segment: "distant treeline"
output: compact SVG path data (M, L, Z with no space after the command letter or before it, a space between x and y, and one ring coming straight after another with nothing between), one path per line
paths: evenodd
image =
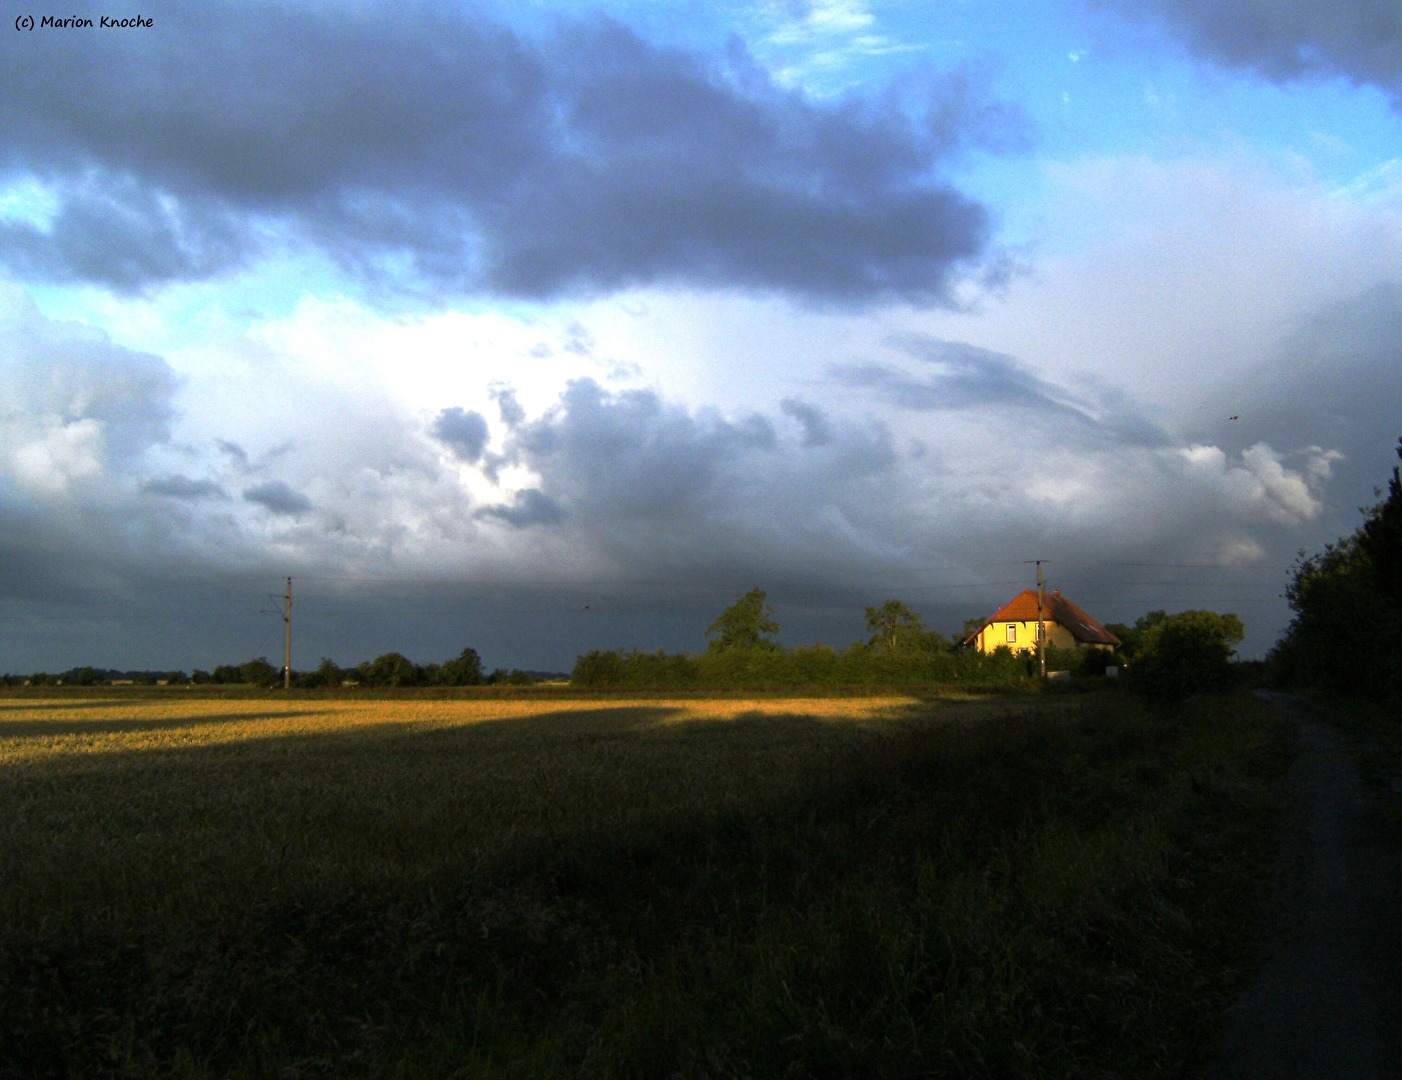
M779 629L764 591L756 588L738 598L708 629L709 648L697 655L615 650L594 651L578 657L570 678L573 685L591 688L785 688L882 687L951 684L1008 687L1033 675L1030 659L1002 647L989 654L962 648L939 632L926 629L918 615L898 599L865 610L870 639L839 650L822 644L784 648L772 639Z
M573 685L592 688L647 688L768 689L948 686L996 689L1033 684L1042 664L1032 651L1013 652L1004 644L986 654L962 643L982 622L972 619L956 641L925 628L919 616L900 600L865 609L869 639L839 650L820 644L785 649L772 639L779 629L763 590L755 588L737 599L708 629L709 645L700 655L595 650L578 658L570 679ZM1107 628L1122 642L1116 650L1047 648L1046 669L1082 677L1104 676L1109 666L1133 665L1127 684L1151 699L1176 700L1197 692L1222 690L1238 679L1230 659L1245 630L1236 615L1196 610L1173 614L1151 611L1131 626L1114 624Z
M345 669L324 657L316 670L292 672L291 681L293 688L318 689L350 685L370 687L460 687L482 685L528 685L553 676L549 673L499 668L486 674L477 651L467 647L457 657L442 664L417 664L396 651ZM58 674L39 672L28 675L1 675L0 686L94 686L116 683L146 685L249 685L263 689L283 685L284 672L261 657L236 665L221 665L210 671L122 671L81 666Z

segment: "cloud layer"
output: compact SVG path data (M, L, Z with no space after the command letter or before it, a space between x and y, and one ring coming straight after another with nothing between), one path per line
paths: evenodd
M321 5L157 4L153 29L123 36L49 30L25 36L0 72L0 160L12 187L44 193L30 215L0 222L0 256L14 274L130 290L217 275L286 248L312 248L373 285L543 298L666 283L775 291L823 301L862 302L885 298L940 299L983 260L991 232L986 209L936 178L940 166L962 142L994 138L1017 117L979 104L961 79L929 79L914 119L855 100L819 104L777 86L739 50L721 63L652 44L605 17L562 23L540 38L528 38L445 5L414 8L375 3L337 10Z
M1202 54L1224 64L1253 71L1269 79L1282 81L1310 76L1343 76L1361 85L1374 85L1390 95L1395 105L1402 105L1402 9L1392 0L1334 0L1328 4L1312 0L1100 0L1132 17L1156 16Z

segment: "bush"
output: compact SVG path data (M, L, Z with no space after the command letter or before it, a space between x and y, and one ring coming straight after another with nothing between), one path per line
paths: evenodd
M422 681L422 673L418 667L400 653L392 652L381 656L372 662L363 663L357 667L357 677L362 685L370 687L403 687L419 685Z
M623 658L617 651L607 650L597 650L577 657L570 678L571 684L582 687L599 688L614 688L623 686L625 677Z
M1221 615L1209 611L1191 610L1168 616L1145 635L1140 655L1130 672L1130 685L1148 699L1172 702L1181 700L1195 693L1219 691L1228 688L1232 679L1231 660L1234 646L1242 639L1245 630L1236 615Z

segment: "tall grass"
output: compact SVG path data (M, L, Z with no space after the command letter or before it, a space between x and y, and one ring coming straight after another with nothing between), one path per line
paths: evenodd
M1201 699L1170 714L1104 694L998 703L867 699L807 701L483 701L0 699L0 1076L842 1077L1182 1075L1210 1038L1216 1008L1242 962L1253 863L1267 847L1284 744L1268 712L1252 699Z

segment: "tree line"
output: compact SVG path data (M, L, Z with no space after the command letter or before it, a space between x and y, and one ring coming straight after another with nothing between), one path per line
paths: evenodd
M1034 653L1014 652L1004 644L987 654L929 629L909 606L895 598L865 609L868 638L839 650L822 644L783 648L774 639L779 629L765 591L756 587L738 598L707 630L708 647L700 654L599 650L578 657L571 675L571 684L595 688L759 688L917 686L955 684L971 688L1004 688L1031 681L1040 663ZM1103 675L1111 665L1131 665L1130 685L1150 697L1172 701L1196 692L1223 689L1233 680L1232 652L1244 637L1244 627L1237 615L1194 610L1172 614L1154 610L1130 625L1108 626L1123 644L1117 649L1047 650L1048 670L1068 670L1081 677ZM972 619L964 628L966 636L984 624Z
M443 663L417 664L398 652L391 652L350 667L342 667L325 657L315 670L291 672L291 686L301 689L335 688L350 685L376 688L421 687L461 687L485 685L530 685L540 680L542 673L500 668L487 673L475 648L466 648L456 657ZM116 682L130 682L137 685L243 685L266 689L283 685L284 673L261 656L238 664L219 665L211 671L120 671L83 666L56 674L39 672L26 676L6 674L0 677L2 686L93 686Z
M758 689L910 687L940 685L993 689L1032 684L1040 663L1037 655L1000 646L988 654L962 644L965 636L982 626L983 620L969 620L961 637L954 640L926 627L918 614L896 598L865 609L868 638L838 650L822 643L785 648L774 639L780 630L764 589L753 588L720 614L707 630L708 647L700 654L597 650L578 656L569 679L572 685L588 689ZM1225 689L1234 679L1232 652L1245 634L1239 617L1198 610L1171 614L1151 611L1131 625L1110 623L1106 628L1122 641L1117 649L1048 650L1047 670L1068 671L1079 677L1102 676L1110 665L1128 666L1130 685L1152 699L1178 700L1192 693ZM291 686L295 689L465 687L488 685L529 685L549 676L544 673L498 668L487 674L475 649L467 648L450 661L420 665L394 651L345 669L326 657L315 670L291 673ZM109 683L281 687L284 673L261 656L238 665L221 665L208 672L119 672L82 666L57 675L0 676L0 685L94 686Z

